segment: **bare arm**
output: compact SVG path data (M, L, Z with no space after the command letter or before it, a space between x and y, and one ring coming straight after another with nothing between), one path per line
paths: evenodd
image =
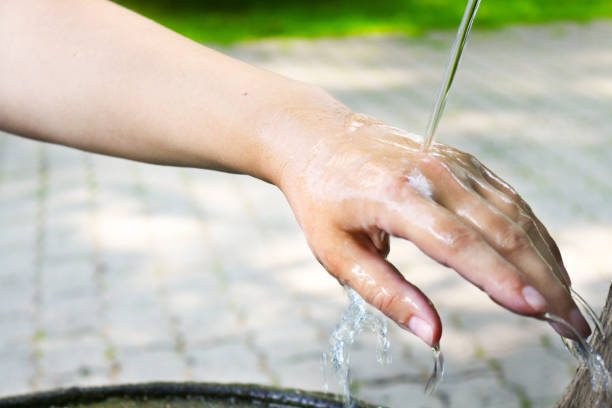
M569 280L555 242L518 194L473 157L443 145L435 145L430 153L422 154L411 135L354 113L322 90L237 61L191 41L106 0L3 0L0 4L0 128L32 138L68 145L86 150L155 163L216 169L248 174L278 185L286 196L316 257L333 276L357 290L366 300L431 345L441 337L441 322L431 302L387 261L389 234L413 241L424 253L452 268L489 294L494 301L519 314L540 317L546 310L568 319L582 334L590 331L568 294Z
M249 65L197 44L141 16L107 1L99 0L68 0L56 1L34 0L5 0L0 5L0 125L5 129L24 136L128 158L156 163L221 169L251 174L273 182L281 163L269 163L275 157L271 144L283 144L273 126L290 116L288 110L301 108L325 112L348 109L316 88Z

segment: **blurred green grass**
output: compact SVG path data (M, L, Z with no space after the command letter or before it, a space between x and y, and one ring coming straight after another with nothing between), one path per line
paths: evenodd
M281 2L270 0L114 0L119 3L148 17L196 41L225 44L237 41L271 37L302 37L335 36L379 32L396 32L414 36L431 29L455 28L459 23L467 0L286 0ZM535 23L565 20L582 22L597 18L612 18L612 0L483 0L474 26L491 28L513 23Z

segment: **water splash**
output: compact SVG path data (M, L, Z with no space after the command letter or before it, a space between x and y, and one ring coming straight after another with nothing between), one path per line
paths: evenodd
M432 348L434 363L433 371L426 384L425 389L425 395L431 395L434 393L442 379L444 374L444 357L440 349L439 343Z
M576 331L574 327L565 320L559 317L549 313L545 313L543 318L550 322L555 323L565 328L575 336L576 340L562 337L563 342L572 355L588 369L590 375L592 390L597 396L595 406L601 408L610 407L612 404L612 376L605 363L602 357L597 353L593 349L581 335Z
M323 354L322 360L324 372L325 387L327 390L327 371L330 367L343 390L344 405L347 408L352 406L350 366L350 348L357 336L365 330L372 331L376 336L377 340L376 357L379 364L387 364L391 362L389 351L390 344L387 333L387 321L381 317L376 315L367 309L367 303L352 289L345 285L345 290L349 298L350 302L340 321L331 334L329 341L329 350Z

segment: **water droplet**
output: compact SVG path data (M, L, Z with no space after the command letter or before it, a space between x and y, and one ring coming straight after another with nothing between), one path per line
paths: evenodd
M444 374L444 357L440 349L439 343L432 348L434 363L433 371L426 384L425 389L425 395L431 395L434 393L442 379Z

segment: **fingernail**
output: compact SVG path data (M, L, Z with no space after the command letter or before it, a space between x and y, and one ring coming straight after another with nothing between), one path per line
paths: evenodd
M578 308L574 307L569 314L569 320L573 327L581 334L585 337L585 338L589 336L591 332L590 328Z
M537 312L542 312L546 306L546 301L542 295L534 288L531 286L525 286L522 290L522 294L526 302Z
M430 324L424 320L416 316L412 316L408 323L408 328L415 334L428 344L431 345L433 341L433 330Z

